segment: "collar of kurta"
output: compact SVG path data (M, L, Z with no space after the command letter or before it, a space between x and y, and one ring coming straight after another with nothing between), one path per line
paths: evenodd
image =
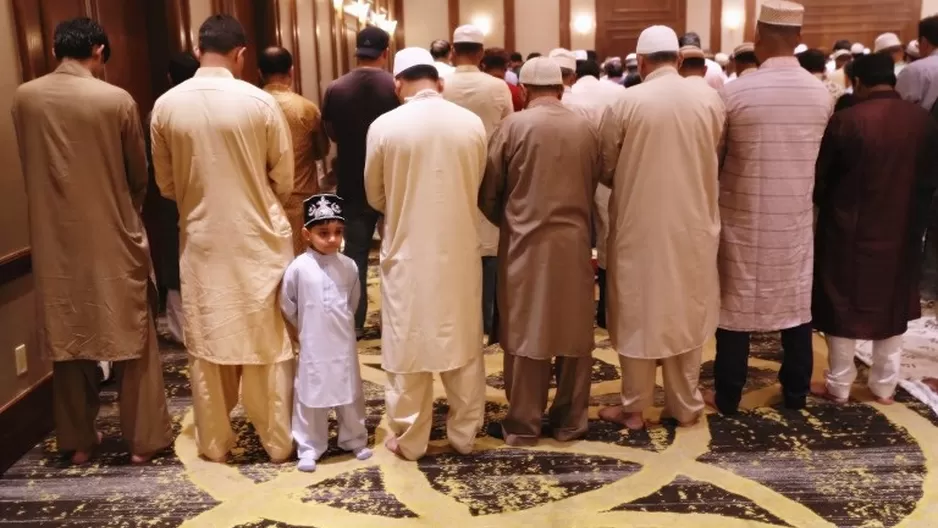
M870 92L866 95L865 100L882 99L899 99L901 98L897 91L890 89L892 90L878 91Z
M422 90L418 92L414 95L405 99L405 103L430 98L441 97L441 94L437 91L433 89L428 88Z
M773 57L766 60L758 67L761 69L786 68L801 68L801 65L796 57L789 57Z
M663 66L643 78L643 83L650 81L670 75L678 75L678 71L675 67L671 66Z
M91 71L76 61L69 60L61 63L55 70L56 73L63 73L83 77L94 77Z
M275 93L292 92L292 88L288 85L277 83L270 83L264 86L264 90L271 93Z
M542 96L544 97L539 97L531 101L527 104L527 109L529 109L541 106L563 106L561 100L552 97Z
M232 72L226 68L220 67L200 67L196 72L194 76L197 77L210 77L229 78L234 79L234 76Z
M481 71L478 66L472 65L463 65L455 67L455 72L479 72Z
M591 75L586 75L576 81L575 85L592 85L597 84L601 81Z
M742 71L738 76L741 77L755 72L759 69L756 67L751 67L753 68L748 68Z

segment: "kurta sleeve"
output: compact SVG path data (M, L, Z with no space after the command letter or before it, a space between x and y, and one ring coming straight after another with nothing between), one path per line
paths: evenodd
M501 118L503 119L514 112L514 106L512 100L511 91L506 82L500 92L500 101L502 108L501 114Z
M916 104L921 104L922 97L924 92L922 85L922 81L921 74L915 69L906 67L902 70L897 78L896 90L903 99Z
M380 134L375 131L373 124L367 133L366 148L366 155L364 177L364 181L367 200L370 206L378 212L384 213L386 205L386 197L384 184L383 159L384 154Z
M332 123L334 119L333 114L335 110L330 102L331 86L327 88L327 89L323 97L323 102L321 110L321 115L322 127L328 138L337 143L337 140Z
M143 205L146 195L149 177L144 136L136 103L131 98L123 111L121 127L123 157L127 180L134 205L138 211L142 210Z
M281 284L280 307L285 319L295 328L298 324L298 294L297 267L292 265L287 268Z
M614 110L607 109L603 114L600 124L599 133L601 145L601 170L599 182L612 189L614 177L622 150L623 140L623 136L621 128L618 124L619 120Z
M323 127L323 121L318 108L312 107L310 113L310 122L309 133L312 134L313 155L313 159L318 160L323 160L329 155L330 145L329 139Z
M177 200L172 168L171 153L168 140L163 129L163 126L160 120L160 113L157 107L151 115L150 129L151 151L151 159L153 166L155 180L161 195L170 200L176 201Z
M361 291L360 282L358 274L358 266L352 261L349 266L350 273L349 274L351 281L353 285L349 295L348 304L348 308L351 313L355 313L361 301Z
M506 147L510 133L508 126L500 126L493 135L488 144L488 153L485 165L485 169L478 195L478 206L487 219L493 224L498 226L503 215L504 203L504 195L507 170Z
M285 117L279 107L275 105L268 113L267 126L267 159L268 177L275 194L284 203L294 189L294 156L289 128Z
M830 187L835 176L834 168L837 161L837 142L840 119L836 116L830 120L823 136L816 164L815 184L813 198L814 204L819 206L824 202L827 191Z

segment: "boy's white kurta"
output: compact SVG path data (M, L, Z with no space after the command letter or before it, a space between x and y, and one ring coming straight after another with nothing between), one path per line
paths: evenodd
M310 249L296 258L285 273L281 293L281 308L288 321L298 328L300 350L294 389L296 398L303 406L315 408L329 408L350 404L362 397L362 385L356 345L354 314L361 297L357 267L354 262L343 254L323 255Z
M610 331L616 351L624 357L639 359L664 359L700 348L716 331L719 314L719 279L716 266L720 227L718 203L718 165L717 150L725 120L724 106L717 92L704 84L681 78L673 67L664 67L647 76L642 84L629 89L613 107L613 118L624 135L617 166L613 177L610 213L610 234L608 250Z
M370 205L386 216L380 255L382 306L382 369L391 373L444 372L464 366L481 353L482 323L478 306L481 301L481 263L476 229L477 199L486 160L486 132L479 118L471 112L445 100L438 93L427 90L419 93L402 106L378 118L371 126L368 133L365 178L366 193Z

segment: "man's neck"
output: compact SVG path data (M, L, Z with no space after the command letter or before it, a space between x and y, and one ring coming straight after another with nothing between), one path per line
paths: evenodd
M432 90L439 93L439 87L437 82L429 79L422 79L417 81L406 82L402 84L401 89L400 96L404 99L412 97L418 93L425 90Z
M379 60L371 60L358 58L357 68L368 68L383 69L384 67L383 61Z
M894 87L887 84L882 85L877 85L869 88L867 92L871 94L874 93L879 93L890 92L894 91Z
M292 87L293 82L292 79L289 75L270 75L265 78L265 85L277 85L289 87Z
M78 66L88 71L92 71L93 59L89 58L87 59L83 59L65 58L61 60L61 64L66 65L66 64Z
M223 68L228 70L234 74L235 70L234 61L231 60L226 56L215 53L207 52L209 53L203 53L200 58L200 67L207 68Z
M453 56L453 67L468 66L474 66L478 67L479 61L475 56Z

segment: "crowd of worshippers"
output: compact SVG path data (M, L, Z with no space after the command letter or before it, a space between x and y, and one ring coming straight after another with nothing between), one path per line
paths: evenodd
M54 72L18 87L12 112L25 176L42 349L52 360L58 449L80 465L102 440L95 425L98 409L96 361L112 361L120 389L121 430L136 463L144 463L172 442L154 321L159 297L150 279L152 259L172 333L188 352L198 453L222 463L236 443L229 416L239 400L272 461L286 461L297 451L300 470L311 471L327 448L330 410L337 414L339 447L362 459L370 456L356 341L365 333L367 258L379 229L381 367L386 374L387 449L409 461L425 455L433 422L435 373L447 392L447 440L458 453L471 453L485 413L484 337L503 348L507 416L486 431L513 446L536 444L543 433L567 442L587 434L595 324L608 329L621 363L621 404L600 409L599 417L631 429L645 428L658 366L663 367L664 417L692 427L709 405L722 414L737 414L747 377L750 335L779 330L784 354L779 377L783 406L802 410L811 395L847 402L857 374L854 364L856 340L874 341L868 385L877 402L891 403L899 375L902 335L919 313L923 231L938 225L931 208L938 172L938 129L929 111L938 97L938 16L920 21L918 45L905 50L894 34L878 38L873 53L839 42L830 68L819 50L798 50L805 7L785 0L763 1L753 41L735 49L729 74L706 58L694 34L679 37L665 25L646 28L626 61L608 60L603 80L597 61L562 48L524 61L484 47L484 32L470 25L457 28L451 41L398 51L391 61L388 33L368 26L357 35L357 67L329 85L320 107L293 91L292 55L282 48L265 49L258 59L264 89L242 81L247 41L242 26L229 15L213 15L200 26L197 54L175 57L168 71L173 87L159 98L144 125L129 93L95 78L112 52L105 31L89 18L62 22L54 32L54 53L61 63ZM704 394L698 387L702 350L716 335L715 390ZM813 329L827 337L829 367L822 381L812 386ZM332 172L324 166L333 142L337 150ZM849 92L850 102L833 111L841 92ZM545 420L551 382L557 390Z

